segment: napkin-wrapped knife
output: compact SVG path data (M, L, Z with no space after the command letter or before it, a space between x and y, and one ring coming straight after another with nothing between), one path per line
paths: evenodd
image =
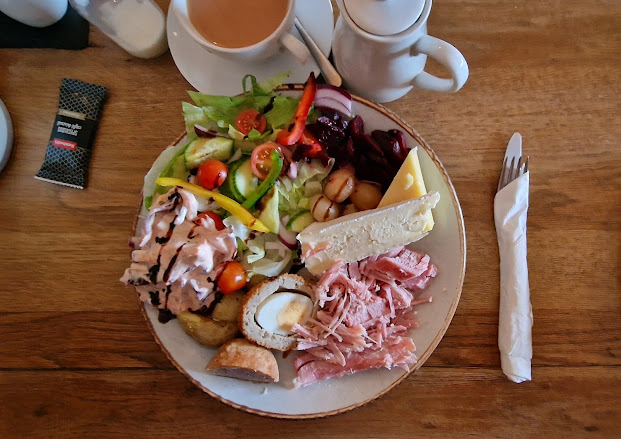
M502 370L509 379L518 383L531 380L532 338L532 326L533 320L528 278L526 229L527 213L529 201L529 172L518 172L518 176L503 187L499 183L499 189L494 200L494 213L500 256L500 294L498 342L501 358ZM519 133L515 133L510 140L505 155L504 166L510 167L512 162L517 163L522 154L522 139Z

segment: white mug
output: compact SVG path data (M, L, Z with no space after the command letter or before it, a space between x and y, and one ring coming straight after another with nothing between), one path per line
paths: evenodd
M283 47L290 51L298 60L301 64L305 64L310 57L310 53L307 47L290 33L293 27L295 15L294 4L294 0L288 0L287 11L284 19L273 33L263 40L252 45L239 48L227 48L215 45L203 37L194 27L189 18L187 4L186 0L172 0L176 15L183 27L193 39L209 52L242 62L256 62L265 60L279 51Z
M57 22L65 15L68 4L68 0L0 0L0 11L12 18L27 25L35 27L44 27L49 26Z
M366 32L357 25L348 14L342 0L337 0L340 11L334 34L332 49L336 67L348 89L359 95L378 102L388 102L393 101L407 94L413 87L442 92L456 92L463 86L469 75L468 65L464 57L455 47L444 41L427 34L427 21L433 0L425 0L422 11L416 22L403 31L393 35L382 36ZM424 71L427 55L445 67L450 75L450 79L439 78Z

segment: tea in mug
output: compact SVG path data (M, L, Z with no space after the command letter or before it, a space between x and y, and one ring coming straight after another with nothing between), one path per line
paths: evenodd
M239 48L253 45L265 39L275 31L285 18L288 8L288 0L187 0L188 12L190 22L201 36L211 43L224 48Z

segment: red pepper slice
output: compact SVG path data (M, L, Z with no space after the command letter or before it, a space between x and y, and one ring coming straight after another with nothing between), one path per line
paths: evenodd
M320 154L324 151L324 149L310 132L305 128L304 128L299 140L299 143L306 146L306 153L308 157L313 158L319 158Z
M276 140L280 145L287 146L295 144L299 140L302 135L310 108L313 104L316 92L316 83L314 73L311 72L308 79L293 118L289 126L278 133Z
M292 159L295 161L299 161L303 159L320 159L324 166L327 166L330 158L325 149L311 133L305 128L302 133L294 149Z

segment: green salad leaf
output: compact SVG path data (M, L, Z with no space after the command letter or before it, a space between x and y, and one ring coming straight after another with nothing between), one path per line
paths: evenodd
M284 217L286 214L291 216L303 210L308 210L310 207L310 198L318 194L322 194L322 186L321 182L325 179L331 170L334 163L332 158L326 167L318 160L312 160L308 162L303 161L299 162L298 172L295 180L285 176L280 178L281 184L279 187L279 209Z
M197 124L202 126L206 128L210 127L212 123L210 119L204 113L202 108L198 107L186 102L182 102L182 107L188 139L191 141L199 138L194 130L194 125Z
M292 120L299 101L293 98L282 96L276 96L272 103L272 108L264 114L269 126L273 128L282 128Z
M251 75L245 75L242 80L242 86L244 95L251 94L255 96L272 96L275 89L284 83L285 80L289 77L290 73L289 72L285 72L267 79L261 83L258 82L255 76ZM247 91L247 79L250 79L251 85L250 89Z
M248 137L250 141L260 141L267 137L274 129L282 127L292 119L297 103L296 99L277 96L274 91L290 74L284 73L275 76L261 83L257 81L256 77L249 75L244 76L242 82L244 93L238 96L225 96L211 95L193 91L187 91L194 104L183 102L182 108L185 121L187 134L190 140L195 140L197 136L194 131L194 125L198 124L208 129L216 129L223 132L230 131L230 127L234 127L236 119L240 112L247 109L254 109L265 115L268 124L268 128L265 133L251 132Z
M282 243L277 235L268 233L249 239L246 243L246 249L242 250L241 263L247 271L247 275L251 277L257 274L270 277L277 276L284 272L290 266L293 256L293 252Z
M232 97L208 95L190 91L189 94L193 100L202 110L206 118L210 121L216 124L218 128L227 129L229 125L235 125L236 116L242 111L251 108L256 110L262 112L271 100L271 96L238 96Z

